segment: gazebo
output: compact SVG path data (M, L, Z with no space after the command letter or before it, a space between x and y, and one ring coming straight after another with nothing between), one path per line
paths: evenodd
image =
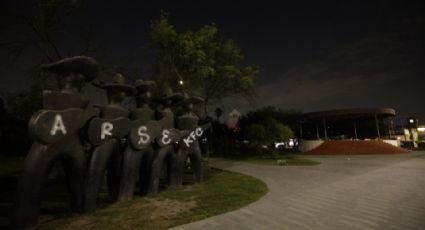
M329 131L333 134L338 133L341 138L339 139L345 139L345 136L350 136L354 139L359 139L359 130L361 125L363 129L362 133L368 132L369 137L381 139L382 133L382 125L386 120L387 135L390 139L394 133L394 129L393 118L396 114L395 110L391 108L355 108L353 109L346 109L332 110L313 112L303 114L302 118L300 121L300 138L303 139L303 131L307 129L311 132L307 133L310 137L314 136L317 140L322 139L326 140L337 137L334 135L329 135ZM373 127L363 125L367 123L368 124L374 123ZM313 129L315 131L313 136L311 130ZM329 124L336 124L333 126Z

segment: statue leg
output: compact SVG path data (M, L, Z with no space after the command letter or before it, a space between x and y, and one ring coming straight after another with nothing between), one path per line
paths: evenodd
M143 155L141 161L140 172L140 190L142 195L144 195L148 193L149 189L149 179L151 175L152 166L152 162L154 155L154 151L152 146L151 146L144 150L143 151Z
M150 177L149 188L148 193L152 193L154 194L158 193L159 189L159 183L161 175L163 165L165 157L166 157L168 152L169 152L169 147L167 146L168 147L163 147L158 149L156 153L152 162L151 174Z
M84 207L84 211L93 211L96 207L96 203L98 195L107 165L111 155L114 149L114 147L117 143L117 139L111 139L105 143L95 148L90 158L85 184L84 202L83 203Z
M84 183L86 164L86 155L84 150L80 143L75 143L73 151L67 152L66 157L63 162L65 170L67 182L68 190L71 196L71 211L82 212L84 188Z
M23 170L17 185L16 199L14 216L12 221L15 227L19 228L31 226L35 225L37 222L41 199L41 193L50 170L54 163L60 156L59 145L44 145L38 142L34 142L25 160Z
M176 160L175 158L176 164L175 175L174 175L176 182L177 185L183 185L184 172L186 159L187 155L185 150L182 148L178 148L177 152L175 154Z
M123 157L123 164L121 177L120 184L120 188L118 198L118 200L131 200L133 197L135 185L138 179L139 169L143 152L141 151L133 150L129 145L124 152Z
M180 169L180 160L179 155L182 152L178 151L174 151L174 146L169 146L170 148L169 152L168 152L166 160L167 160L167 164L168 184L171 186L178 186L182 185L182 180L183 176Z
M114 147L111 157L109 161L107 173L107 182L109 194L110 196L114 201L117 200L120 187L120 182L123 156L121 152L121 146L119 142L118 140L118 142Z
M200 149L199 144L198 142L195 142L191 147L189 156L190 158L191 167L193 171L193 173L194 179L196 183L200 183L203 182L203 174L202 161L202 157Z

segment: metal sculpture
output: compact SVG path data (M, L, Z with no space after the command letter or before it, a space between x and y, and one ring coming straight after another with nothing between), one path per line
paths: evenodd
M157 116L162 128L161 135L155 138L158 145L153 158L151 166L151 173L148 193L157 193L159 190L159 185L162 169L165 162L167 167L167 177L169 185L180 185L178 162L178 158L175 152L175 148L174 144L181 138L180 133L175 128L174 114L170 107L182 99L182 94L178 93L173 93L171 89L166 88L158 102L160 107Z
M183 175L185 165L188 158L190 159L191 169L192 167L193 173L194 181L198 183L203 182L203 177L202 158L201 151L199 146L198 139L208 127L198 127L199 118L193 113L193 105L200 103L204 101L201 97L193 96L189 97L186 93L185 95L185 99L177 103L176 106L181 106L186 113L176 119L176 127L180 130L184 130L191 131L187 137L183 138L183 140L179 142L178 156L179 158L179 174Z
M68 58L49 64L41 66L42 70L55 74L61 85L60 91L43 91L43 109L33 115L29 123L29 133L34 141L25 160L23 170L17 186L17 195L13 220L14 226L18 228L32 226L37 223L39 208L41 200L41 193L46 180L53 165L60 161L64 166L68 188L71 198L71 211L82 211L84 177L86 162L86 156L79 133L88 120L98 112L94 109L87 109L88 101L80 92L85 82L93 80L98 74L99 70L97 62L93 58L82 56Z
M98 64L93 58L78 56L41 66L42 70L55 75L60 83L60 91L43 91L43 108L32 116L29 123L29 132L33 142L25 161L23 172L18 182L16 203L13 221L15 227L20 228L36 225L41 199L41 191L53 165L60 161L65 168L66 180L71 198L71 210L79 212L95 210L98 194L106 172L109 194L115 200L132 200L136 184L139 178L141 194L157 193L163 167L166 165L168 184L173 186L182 185L185 162L190 159L195 181L199 183L203 181L202 159L198 139L210 125L198 126L198 117L192 113L193 104L202 102L203 98L183 96L179 93L174 93L168 88L164 89L160 98L157 102L157 114L149 106L152 91L156 83L149 81L137 80L134 87L125 83L125 79L121 74L117 74L112 83L93 82L94 85L107 91L108 105L88 108L89 101L80 92L85 83L95 80L99 72ZM137 106L131 113L121 105L125 97L135 95ZM186 113L175 119L171 106L181 106ZM91 150L88 155L85 151L84 144L90 144Z
M86 178L84 202L84 211L91 211L95 209L98 195L105 172L107 171L107 178L109 193L112 199L117 199L119 188L120 173L122 160L121 148L122 150L121 141L127 135L130 129L130 120L128 119L129 111L120 105L126 96L135 94L135 88L125 83L125 79L121 74L117 74L111 84L97 84L95 85L105 90L108 98L108 105L104 106L99 106L100 111L99 118L94 118L90 123L88 129L88 141L95 146L91 154L88 166L88 170Z
M133 111L131 113L130 117L132 121L130 134L129 134L126 148L123 154L123 165L118 200L129 200L133 198L134 191L137 180L140 178L140 184L141 194L146 194L148 191L152 160L154 156L153 142L155 137L159 135L161 128L158 121L155 120L155 112L151 109L149 105L151 97L151 92L155 86L155 82L138 79L135 83L135 87L137 91L136 96L136 100L137 108Z

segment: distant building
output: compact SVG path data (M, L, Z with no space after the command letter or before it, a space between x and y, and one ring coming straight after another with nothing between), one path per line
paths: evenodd
M238 123L241 116L241 113L235 109L234 109L228 114L228 118L227 125L229 129L233 129L237 128Z
M391 108L356 108L352 109L346 109L322 111L307 113L303 115L302 123L303 138L314 139L321 139L325 140L332 139L352 139L379 138L385 137L390 139L393 138L395 133L394 128L393 118L396 114L395 110Z
M400 146L400 139L394 127L394 118L396 115L396 111L391 108L355 108L351 109L345 109L322 111L314 112L303 114L302 118L300 121L300 138L304 140L303 143L304 147L307 151L316 147L325 141L332 140L362 140L379 139L389 144L396 146Z

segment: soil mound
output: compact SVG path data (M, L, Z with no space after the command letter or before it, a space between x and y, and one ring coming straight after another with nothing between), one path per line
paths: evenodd
M388 144L382 141L364 141L360 140L356 141L344 140L339 141L327 141L322 144L318 147L312 150L305 153L311 155L356 155L379 154L394 154L407 153L411 151L406 149L405 149Z

